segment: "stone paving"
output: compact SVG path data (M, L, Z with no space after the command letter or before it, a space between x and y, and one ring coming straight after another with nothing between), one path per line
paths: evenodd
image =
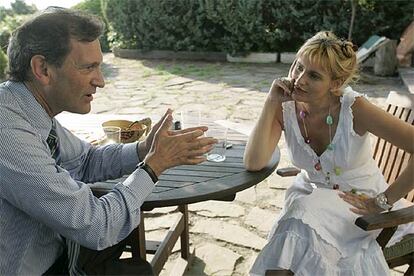
M161 116L168 107L177 110L188 107L193 108L197 107L212 115L251 126L258 117L268 89L273 79L287 74L290 65L281 63L273 64L242 64L176 61L132 60L116 58L111 54L105 54L103 68L106 79L106 87L99 90L93 103L92 113L136 114L137 118L153 115ZM195 249L195 257L186 275L247 275L252 263L265 243L267 234L283 205L284 193L292 179L279 177L275 174L258 185L237 194L235 201L231 202L210 201L190 205L190 237L191 247ZM408 91L398 77L377 77L365 69L359 84L353 87L358 91L365 92L371 101L383 107L389 90ZM164 237L176 216L176 207L156 209L146 215L147 239L159 239ZM174 260L179 256L177 245L160 275L170 275ZM280 145L282 156L279 167L288 165L284 143L282 140ZM402 275L401 268L391 271L392 275Z

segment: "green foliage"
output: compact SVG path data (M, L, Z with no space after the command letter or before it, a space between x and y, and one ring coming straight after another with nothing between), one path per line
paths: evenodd
M136 48L146 50L218 51L227 52L237 55L242 55L252 51L267 52L296 51L305 40L320 30L331 30L341 37L347 37L351 16L351 0L240 0L130 0L102 0L107 6L104 12L110 25L110 32L108 36L115 46L123 48ZM398 38L406 26L411 22L414 9L414 2L410 0L389 1L383 0L359 0L353 34L354 42L360 45L372 34L384 35L390 38Z
M234 55L239 54L244 54L249 51L259 51L268 48L267 41L271 33L267 32L265 26L263 18L263 8L262 1L238 0L230 0L228 1L218 1L214 11L212 6L207 6L207 17L212 18L217 25L222 26L225 31L220 46L220 50L230 53ZM207 0L205 4L209 4Z
M13 14L17 14L21 15L28 14L32 14L36 12L37 10L36 6L34 5L30 5L32 6L27 5L24 0L15 0L15 1L11 3L11 7Z
M30 15L20 15L17 14L13 15L9 15L5 16L1 22L0 20L0 49L6 50L7 48L8 42L11 35L13 31L19 27L22 23L30 17Z
M102 15L101 6L100 0L85 0L81 2L72 7L72 8L81 10L89 12L96 15Z
M139 0L116 0L108 2L107 15L113 29L112 38L117 41L116 46L140 48L145 50L156 49L164 50L169 49L179 50L188 49L198 50L198 45L209 43L206 41L197 41L197 39L203 39L201 32L193 27L198 26L198 9L196 1L180 0L151 1Z
M2 50L0 47L0 80L4 79L5 78L5 74L7 66L7 59L6 55Z
M399 0L395 1L377 0L359 0L359 6L356 15L357 19L355 23L355 34L354 32L355 41L364 42L367 38L366 30L371 30L373 34L378 34L389 38L398 40L404 30L414 19L414 1L405 1Z
M279 42L278 47L271 47L271 49L277 49L280 51L296 51L303 42L317 32L323 30L331 30L342 38L347 36L350 18L350 2L341 0L315 0L309 1L293 0L288 2L283 1L266 1L264 10L266 11L266 24L271 31L275 32L274 40Z
M106 24L105 16L101 7L101 0L85 0L81 2L72 7L72 8L84 11L91 14L95 15L101 18L105 23L105 29L103 34L100 38L101 47L103 52L109 52L110 50L110 46L108 38L108 24Z
M2 6L0 6L0 21L1 21L8 15L12 15L12 11L11 10L6 8Z
M10 9L0 6L0 49L6 50L11 33L25 21L29 16L37 11L36 5L28 5L22 0L16 0L13 2L11 2L11 7Z

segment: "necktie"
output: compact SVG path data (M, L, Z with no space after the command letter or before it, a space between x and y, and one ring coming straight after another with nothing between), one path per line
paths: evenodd
M58 142L58 138L56 132L56 127L54 121L52 124L52 128L48 136L47 140L46 140L48 145L51 152L52 157L58 162L60 152L59 149Z
M80 249L80 245L70 240L64 238L66 245L67 249L68 261L68 269L69 275L85 275L82 271L77 268L77 260L79 255ZM52 128L50 132L46 141L48 145L52 156L55 160L58 165L60 164L60 159L59 140L56 131L56 126L54 120L52 123Z

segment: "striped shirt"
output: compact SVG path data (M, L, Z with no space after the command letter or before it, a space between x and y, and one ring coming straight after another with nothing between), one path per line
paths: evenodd
M60 161L58 166L52 157L46 140L52 126L52 120L23 83L7 81L0 86L0 275L21 274L40 275L46 271L62 253L64 249L64 242L62 236L94 250L100 250L113 245L124 239L139 223L140 207L154 188L154 184L148 174L143 170L134 168L139 161L136 150L136 143L123 145L111 145L103 147L93 147L88 143L79 139L53 119L56 126L56 132L59 139ZM95 197L86 183L118 178L126 174L131 174L124 182L118 183L111 192L100 198Z

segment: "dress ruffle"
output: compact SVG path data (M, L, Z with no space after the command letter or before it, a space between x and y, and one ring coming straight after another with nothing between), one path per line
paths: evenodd
M378 244L373 240L368 249L364 250L360 250L345 258L341 257L340 252L334 247L325 241L309 226L296 219L291 219L283 221L279 224L275 235L272 236L268 243L263 249L256 260L250 272L250 275L265 275L266 270L284 269L288 269L294 272L295 276L324 275L337 276L384 275L388 275L388 267Z
M349 87L346 87L344 91L344 95L341 99L341 103L345 105L347 109L347 114L350 116L347 116L347 120L346 125L347 123L347 129L349 129L352 136L357 137L362 137L356 133L353 126L353 121L354 117L353 114L352 107L357 97L363 97L367 100L367 95L358 93L353 90Z

